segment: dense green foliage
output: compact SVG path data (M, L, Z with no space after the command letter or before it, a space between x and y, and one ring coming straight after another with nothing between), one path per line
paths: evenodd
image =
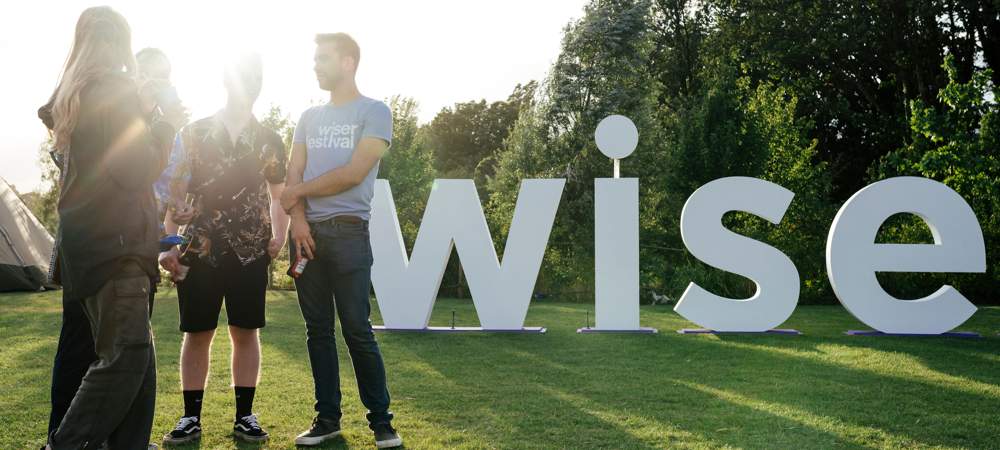
M568 297L593 298L593 178L610 176L610 162L596 150L592 135L598 121L610 114L629 115L641 131L637 152L623 162L623 175L641 179L641 280L644 299L653 291L676 298L692 280L721 295L745 299L756 289L749 280L705 266L685 252L678 225L682 205L694 190L713 179L735 175L763 178L792 190L797 196L778 226L747 214L731 213L723 221L730 228L779 248L795 262L802 280L801 303L833 302L823 260L826 236L837 207L864 184L895 175L919 175L942 181L965 197L979 216L989 247L997 245L998 225L997 123L993 64L1000 64L986 45L1000 33L1000 18L989 2L782 2L774 1L592 0L583 17L567 26L560 56L531 107L523 110L497 162L497 172L489 187L491 223L500 227L509 222L519 180L528 177L566 177L567 185L538 290ZM882 276L888 290L914 299L945 282L956 283L977 302L994 302L998 282L995 255L990 255L990 275ZM926 227L903 217L888 223L880 238L888 242L919 242Z
M382 166L381 177L390 181L406 245L412 247L434 177L475 179L498 250L501 254L522 178L565 178L567 182L536 290L542 294L586 301L593 299L593 179L611 176L611 162L596 150L592 135L598 122L610 114L625 114L637 124L641 138L636 152L622 162L623 176L640 178L641 285L644 301L654 292L677 298L692 280L721 295L743 299L754 291L753 282L699 263L684 248L678 224L683 204L694 190L713 179L735 175L759 177L790 189L797 195L781 223L774 225L747 214L731 213L723 220L729 228L779 248L794 261L802 279L802 302L834 302L825 271L825 238L837 208L858 189L874 181L897 175L918 175L941 181L959 192L975 210L987 240L989 274L879 275L888 291L914 299L928 293L944 282L955 284L978 303L996 302L1000 270L995 252L1000 236L998 145L1000 134L996 97L1000 59L1000 17L996 0L830 1L730 0L591 0L580 18L566 25L560 52L546 79L519 84L504 101L470 100L442 109L428 124L417 124L415 100L392 98L396 124L395 141ZM886 242L929 242L927 226L902 214L886 223L879 238ZM441 292L456 297L466 293L459 262L453 253ZM44 224L54 226L52 191L28 197ZM293 123L274 109L265 122L287 137Z
M941 181L962 195L976 213L986 241L987 257L987 275L883 274L882 282L895 288L903 297L916 298L932 293L943 283L953 284L966 294L981 299L989 299L1000 285L1000 258L994 249L1000 248L1000 107L995 100L1000 92L990 81L992 70L977 71L966 83L958 81L960 74L950 54L943 66L949 76L949 83L938 93L942 108L936 108L918 98L910 103L910 140L905 146L886 155L878 166L873 168L874 178L897 176L921 176ZM897 218L884 226L881 239L914 242L932 242L930 231L922 221L912 216Z

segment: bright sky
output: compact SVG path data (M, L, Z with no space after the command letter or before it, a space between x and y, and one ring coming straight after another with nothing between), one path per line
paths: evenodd
M563 26L581 16L586 0L505 0L501 1L439 0L409 1L295 1L255 2L174 0L166 2L117 2L109 3L128 19L133 31L133 49L154 46L165 50L173 63L173 81L194 119L211 114L223 105L222 60L234 50L255 50L262 55L265 67L264 89L254 111L260 116L273 104L279 105L295 119L312 102L328 98L317 86L312 70L313 35L319 32L345 31L353 35L363 51L357 82L363 94L379 99L399 94L415 98L421 104L420 120L427 123L442 108L458 102L484 98L491 101L506 98L516 84L543 78L558 55ZM37 148L47 135L35 112L52 92L70 45L76 20L81 11L94 3L69 1L24 1L0 16L0 55L3 61L0 88L0 175L23 193L41 186Z

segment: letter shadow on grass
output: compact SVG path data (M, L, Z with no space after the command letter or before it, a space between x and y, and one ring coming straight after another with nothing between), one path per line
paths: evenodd
M516 435L515 442L557 446L589 437L593 445L639 448L671 444L650 442L651 436L679 434L708 445L791 447L796 445L864 447L902 445L988 447L998 428L988 420L1000 407L1000 399L990 393L940 380L925 380L887 368L867 370L820 358L828 344L870 348L879 351L908 353L931 369L996 386L995 364L987 357L997 349L997 340L912 339L868 341L851 336L836 335L772 336L683 336L666 333L654 336L607 335L582 337L545 320L550 332L544 336L380 334L389 360L396 356L420 361L437 377L448 381L423 398L417 396L412 407L434 412L438 395L450 395L450 402L469 407L471 416L504 421L496 428L515 430L517 434L495 436L501 441ZM389 373L394 395L414 395L397 381L404 375ZM634 419L648 427L662 426L664 432L636 436ZM534 415L561 411L555 420L536 423ZM469 426L467 416L459 415L449 427ZM805 418L790 416L782 410L799 411ZM421 377L415 370L405 376Z

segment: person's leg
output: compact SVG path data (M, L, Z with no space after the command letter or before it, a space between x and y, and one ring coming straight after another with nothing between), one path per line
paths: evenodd
M150 430L144 428L126 429L121 425L126 416L133 412L145 416L154 412L144 406L133 411L133 404L147 382L152 355L152 338L149 325L147 303L149 287L149 278L136 263L126 263L115 277L104 285L97 294L84 300L84 309L91 324L98 360L91 365L62 422L50 437L49 445L55 450L66 449L97 448L114 433L116 441L122 448L147 448ZM133 420L144 421L149 419L142 417Z
M247 329L230 325L229 330L233 349L232 358L232 366L233 382L235 386L243 386L252 387L257 385L261 358L260 351L259 334L257 329Z
M151 349L148 367L139 392L132 404L131 408L117 429L108 437L107 448L112 450L116 449L147 448L142 445L148 445L149 437L152 427L155 409L156 389L156 378L155 349ZM144 441L136 439L135 430L143 430L146 437Z
M252 415L253 402L259 377L261 356L258 329L265 327L266 317L265 311L267 283L270 258L266 255L244 266L233 254L222 264L220 270L225 288L225 300L232 346L232 373L236 407L236 420ZM254 430L251 437L263 437L267 433L258 433Z
M48 433L52 433L59 426L89 367L97 358L94 347L94 341L90 328L90 324L83 307L82 300L68 298L63 292L63 320L52 372L51 399L51 409L48 428Z
M131 448L141 444L132 438L132 430L146 430L147 437L151 431L155 411L156 389L156 367L155 344L151 348L149 362L142 386L129 411L117 430L109 436L107 443L108 449ZM147 317L151 319L153 303L157 289L156 285L159 281L159 276L150 278L150 285L147 308Z
M269 435L258 421L258 417L253 411L253 401L255 396L260 367L260 347L257 329L249 329L231 325L229 329L232 343L232 369L236 411L233 431L235 436L242 440L252 442L260 442L268 439Z
M180 355L180 371L183 405L184 411L174 428L163 436L163 444L168 445L177 445L198 439L201 435L201 423L202 401L209 371L211 348L223 299L223 291L218 282L217 270L200 260L195 260L189 269L186 278L177 285L178 306L180 319L180 329L184 334Z
M184 334L180 358L180 373L184 404L184 417L200 417L202 398L209 371L211 347L223 301L223 290L218 281L219 270L199 260L194 262L185 279L177 287L180 329Z
M230 326L229 329L232 346L232 380L236 396L236 417L240 418L252 414L252 406L259 375L261 356L258 330L241 328L236 326Z
M216 330L207 330L209 331L189 332L184 333L181 351L181 365L180 370L182 389L186 391L203 391L207 383L207 378L209 370L211 346Z
M173 429L164 435L162 442L166 445L182 444L200 438L201 434L201 424L202 402L209 369L209 365L211 346L215 331L186 332L182 343L180 369L184 412Z
M336 307L341 322L342 332L350 353L362 402L369 410L367 416L370 426L390 423L393 417L389 409L390 400L382 356L371 326L370 317L370 299L372 254L366 225L337 224L331 255L334 259L334 275L333 282Z
M186 443L200 438L202 429L201 424L202 403L209 370L211 346L216 330L212 329L204 331L185 332L182 343L180 359L180 372L184 412L173 429L166 433L163 437L163 444L168 445L176 445Z
M321 235L314 233L317 246L318 258L308 262L304 272L295 281L299 306L305 322L307 334L307 345L314 382L316 403L315 408L319 417L339 423L342 414L338 359L334 335L334 308L333 289L330 280L332 274L328 263L322 255L325 250L325 240ZM315 224L314 228L322 227L322 224Z

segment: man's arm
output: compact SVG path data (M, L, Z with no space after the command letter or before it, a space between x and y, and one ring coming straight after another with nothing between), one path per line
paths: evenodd
M184 145L184 138L182 134L178 134L175 139L173 148L170 154L170 161L167 169L160 175L167 178L167 195L163 200L167 206L164 221L164 230L167 235L178 235L180 225L189 223L193 218L194 210L183 201L188 192L191 173L191 163ZM159 255L159 261L162 267L173 274L178 273L180 266L178 248L175 246Z
M272 195L272 210L275 205L288 212L290 219L291 236L296 247L292 250L297 257L305 256L309 259L314 259L315 243L312 238L310 228L306 219L304 201L297 198L293 201L286 199L291 191L301 185L307 160L307 149L305 143L293 143L287 171L285 187L277 202ZM287 206L286 201L290 202Z
M302 199L312 196L330 196L346 191L360 184L388 149L388 142L382 139L370 137L361 139L350 161L347 165L331 170L312 180L293 186L288 186L282 198L282 205L286 210L290 210L301 203ZM293 163L295 157L293 149Z
M168 166L161 175L165 180L167 188L166 198L163 200L167 205L164 221L164 228L167 235L177 234L180 225L189 224L195 212L184 202L188 192L191 175L191 166L192 162L187 152L184 133L178 133L175 138L173 147L170 153Z
M180 225L175 222L173 218L173 210L170 208L168 208L165 216L164 223L165 235L175 235L178 233Z
M279 183L275 184L269 183L268 188L270 196L270 215L272 226L272 238L269 244L268 250L272 258L275 258L280 251L285 242L289 226L289 216L280 205L280 198L285 187L285 183Z
M279 203L292 219L302 216L303 220L305 216L304 203L297 200L294 205L285 205L284 202L286 197L291 190L302 183L306 162L306 145L303 143L294 143L292 149L287 170L285 188L281 194Z
M188 191L188 180L178 180L172 183L171 191L171 195L168 200L172 206L167 208L164 220L164 227L166 235L174 235L178 234L180 226L190 223L195 213L194 209L182 200L186 195Z
M179 259L180 253L177 246L175 246L165 252L161 252L158 259L161 266L175 276L179 271L180 265ZM166 235L174 235L178 234L179 227L178 222L174 220L175 208L168 207L164 219L164 230ZM181 190L187 192L187 182L179 182L170 190L175 193ZM186 220L190 220L190 215L185 215ZM188 214L186 211L181 214ZM178 185L183 184L183 186Z

